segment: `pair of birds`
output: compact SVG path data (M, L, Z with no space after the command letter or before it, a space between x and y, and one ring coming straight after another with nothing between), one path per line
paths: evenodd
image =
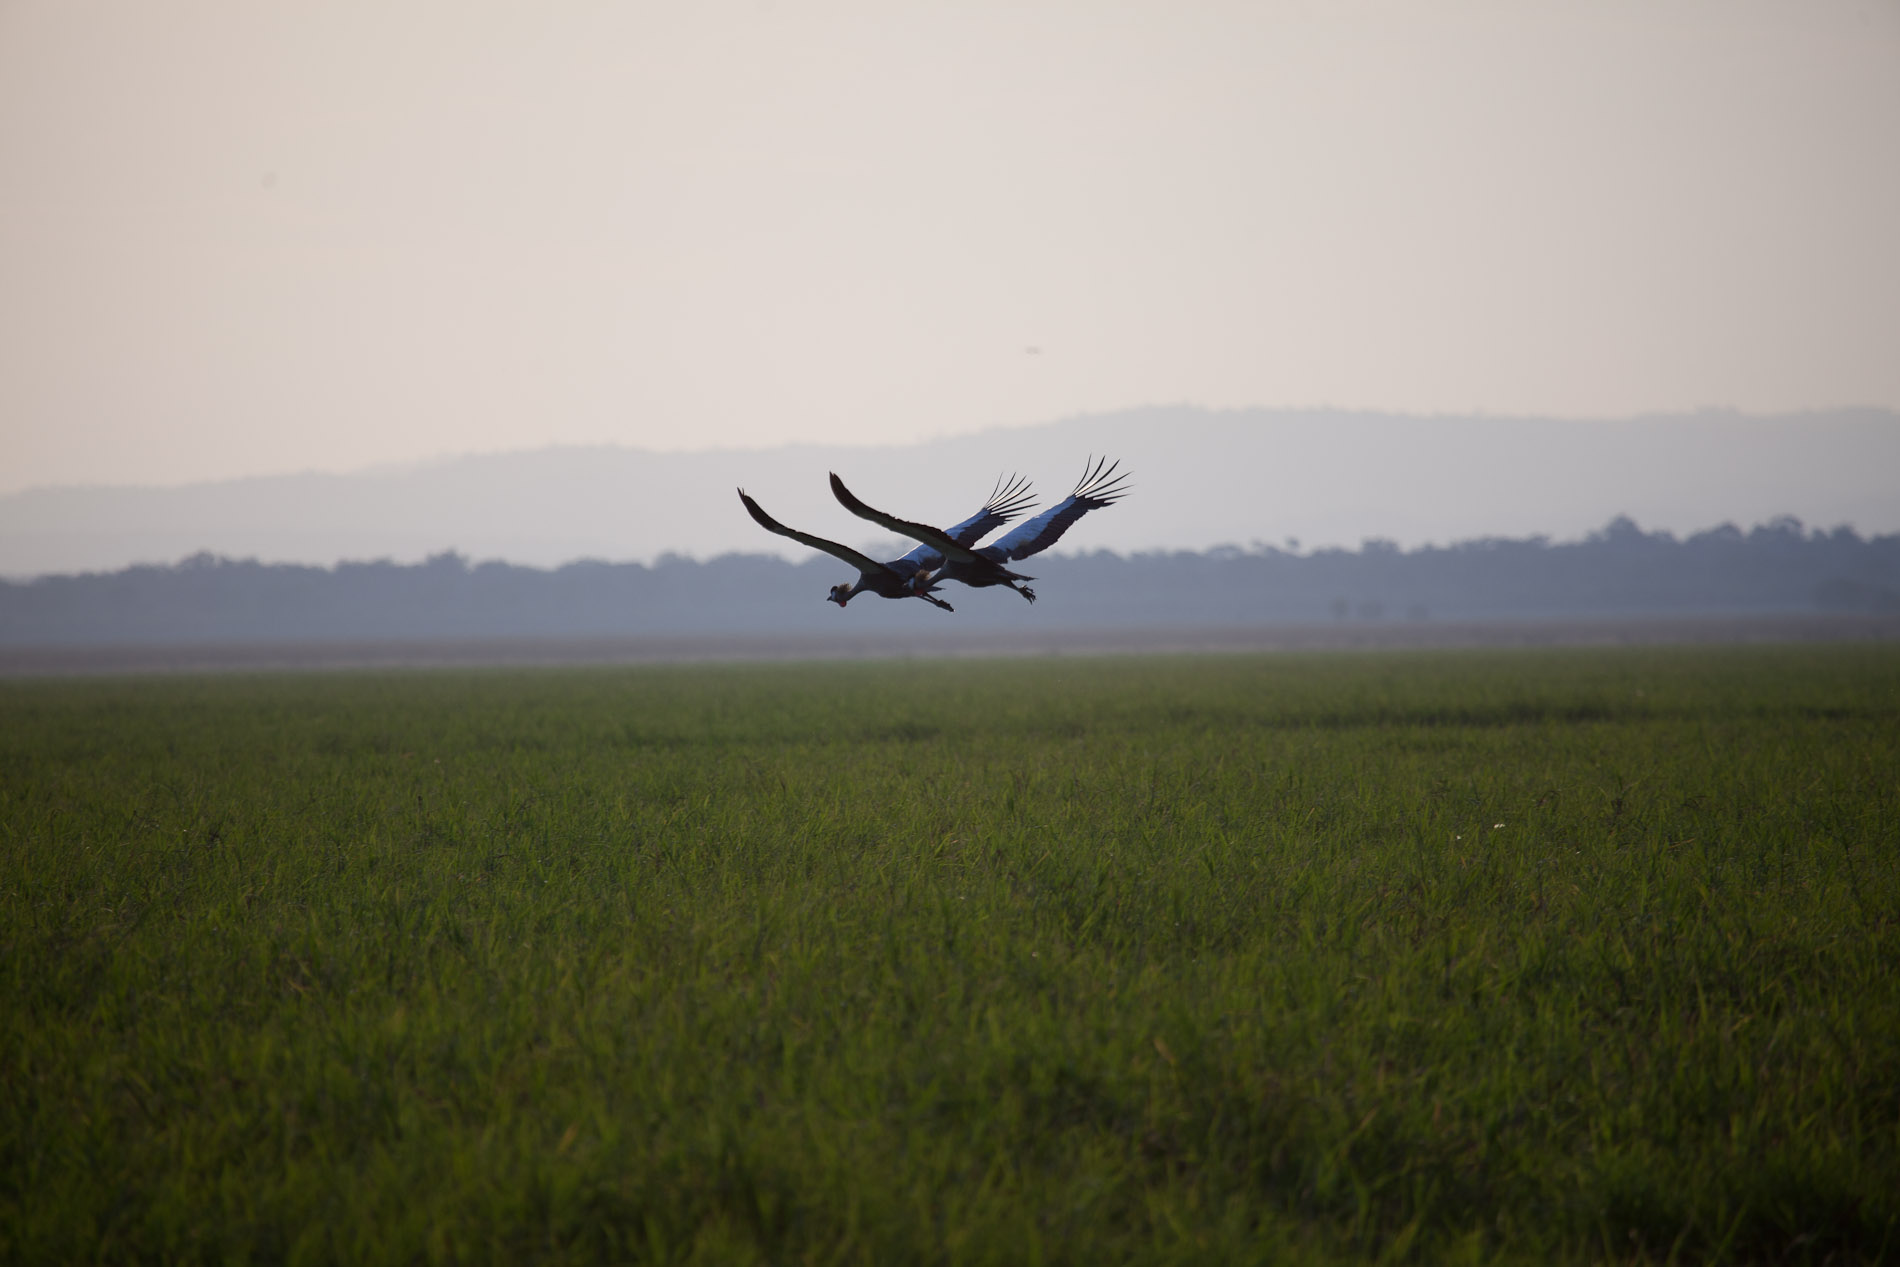
M738 494L751 517L764 529L833 555L859 569L857 583L834 585L826 598L842 608L861 591L887 598L916 597L952 612L951 604L933 595L943 582L953 580L974 587L1005 585L1033 603L1037 595L1023 583L1033 579L1004 566L1048 549L1086 512L1108 506L1125 494L1127 474L1115 475L1120 462L1109 465L1106 458L1086 464L1084 474L1070 495L1050 509L1025 522L987 546L976 545L987 533L1019 517L1034 501L1028 484L1019 477L998 481L978 513L947 530L904 520L870 507L853 495L834 472L829 476L833 494L851 513L921 544L900 558L882 563L838 543L786 527L772 518L741 488Z

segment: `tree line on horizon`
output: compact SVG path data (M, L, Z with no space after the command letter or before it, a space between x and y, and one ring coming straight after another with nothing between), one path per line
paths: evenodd
M1745 531L1730 524L1681 538L1618 518L1578 542L1496 537L1406 550L1386 540L1303 552L1263 545L1170 552L1045 555L1032 561L1040 601L1033 607L1007 591L948 588L956 613L943 614L919 602L859 596L844 613L822 599L849 569L825 556L794 562L763 554L728 554L702 561L666 554L651 564L579 561L551 569L470 560L450 550L416 564L347 561L330 568L195 555L176 563L0 583L0 644L13 645L581 637L919 628L1135 627L1300 623L1772 614L1812 611L1900 614L1900 534L1864 538L1852 529L1812 530L1786 516Z

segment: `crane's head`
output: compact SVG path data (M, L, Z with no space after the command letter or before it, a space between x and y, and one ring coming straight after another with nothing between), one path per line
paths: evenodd
M826 600L837 604L840 608L844 608L855 592L854 587L842 583L832 586Z

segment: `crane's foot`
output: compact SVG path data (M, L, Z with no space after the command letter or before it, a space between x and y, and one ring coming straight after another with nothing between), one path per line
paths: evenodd
M1026 600L1033 604L1036 600L1037 596L1033 590L1026 586L1015 586L1016 591L1022 595Z

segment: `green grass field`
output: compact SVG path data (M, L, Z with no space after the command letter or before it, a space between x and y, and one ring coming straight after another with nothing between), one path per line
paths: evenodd
M753 1261L1900 1261L1900 647L1846 646L693 667L0 683L0 1257L10 1261Z

